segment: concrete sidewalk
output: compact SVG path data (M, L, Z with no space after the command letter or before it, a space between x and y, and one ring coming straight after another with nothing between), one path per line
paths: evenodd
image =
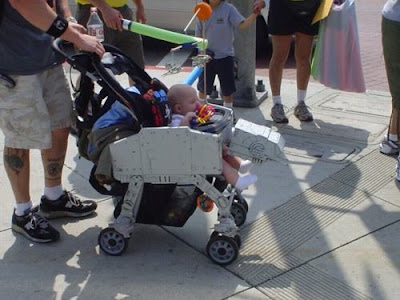
M107 256L98 250L97 235L112 219L113 204L110 198L97 194L88 183L91 164L78 156L74 138L70 137L69 148L64 170L64 184L67 189L73 189L83 198L95 199L100 204L96 216L82 220L66 219L51 221L62 233L60 242L44 245L31 243L21 236L14 235L10 229L13 195L2 166L0 170L0 191L3 199L0 214L0 299L262 299L400 299L400 242L398 235L400 228L400 185L395 179L395 158L380 154L377 147L386 130L389 120L391 100L387 93L371 92L364 94L346 93L329 89L317 83L310 83L307 102L313 111L315 122L302 124L292 115L296 97L296 83L286 79L283 83L282 94L288 107L289 125L275 126L269 115L271 104L269 98L256 108L235 108L236 116L271 127L283 134L287 142L285 150L288 165L270 161L253 169L259 178L258 183L243 193L250 207L246 222L241 229L242 245L238 259L232 264L225 268L212 263L205 255L205 248L217 216L215 210L207 214L197 210L182 228L161 227L152 225L138 225L126 251L119 257ZM42 191L42 172L39 153L35 150L32 154L31 192L34 200L39 199ZM160 79L168 86L181 82L188 73L183 73L162 77L164 70L150 69L149 74ZM262 78L267 87L269 78Z

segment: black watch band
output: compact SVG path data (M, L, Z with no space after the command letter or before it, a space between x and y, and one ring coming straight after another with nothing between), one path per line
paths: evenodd
M68 26L68 21L63 18L59 16L57 16L54 20L50 27L46 32L48 34L56 38L57 38L60 36L67 30Z

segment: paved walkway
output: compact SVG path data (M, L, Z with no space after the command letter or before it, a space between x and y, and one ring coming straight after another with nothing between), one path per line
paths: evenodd
M0 169L0 193L4 196L3 208L0 212L0 299L20 298L37 299L287 299L399 299L400 291L397 283L400 279L400 245L396 237L400 228L400 186L394 179L395 158L382 155L376 150L388 122L390 99L387 93L348 94L328 89L318 84L310 83L309 104L315 116L315 122L308 124L298 122L290 108L288 125L275 127L269 117L270 103L266 100L257 108L236 110L236 115L260 124L266 124L281 132L287 141L285 152L287 165L271 161L252 169L261 180L243 194L251 207L241 231L243 242L238 259L228 267L221 267L212 263L206 256L204 250L216 219L216 211L206 214L197 210L182 229L138 224L127 249L121 257L110 257L101 253L97 245L97 235L112 219L113 204L110 198L97 194L87 183L91 164L78 156L73 137L70 138L69 150L64 171L64 183L67 189L73 189L83 198L95 198L99 205L97 216L81 220L64 219L51 222L62 232L61 241L48 245L33 244L20 236L15 236L10 229L10 216L12 209L12 194L3 169ZM38 152L32 152L32 196L38 200L42 191L40 159ZM169 86L184 79L187 73L180 73L173 76L162 77L163 71L150 70L151 75L161 78ZM283 87L288 96L288 108L293 107L295 102L293 82L285 79Z

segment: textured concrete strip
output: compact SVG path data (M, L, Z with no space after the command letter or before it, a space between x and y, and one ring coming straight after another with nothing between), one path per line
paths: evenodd
M363 158L333 175L330 177L341 182L372 194L380 189L393 179L395 175L396 158L381 154L377 149Z
M270 274L273 278L259 285L257 288L266 295L274 299L322 299L326 300L330 299L334 300L339 299L356 299L361 300L370 298L340 281L319 270L308 264L301 265L301 261L293 256L288 256L283 259L275 263L275 270L280 269L289 269L290 271L276 277L276 273L273 268Z
M228 300L269 300L273 299L262 293L262 292L255 288L251 288L251 289L246 290L237 294L231 296L225 299Z
M268 271L271 265L280 260L306 241L315 235L319 233L322 229L335 221L346 212L366 199L368 195L349 186L331 179L327 179L312 188L297 196L285 204L274 210L270 211L250 225L244 228L241 232L243 243L239 257L229 269L248 282L255 285L269 279Z

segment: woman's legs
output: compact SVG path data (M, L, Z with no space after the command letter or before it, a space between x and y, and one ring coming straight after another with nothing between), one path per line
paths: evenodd
M280 92L282 77L283 69L289 54L291 41L292 39L292 35L272 35L271 37L272 41L273 51L269 67L269 76L272 96L279 96Z
M384 58L390 93L392 97L392 113L387 134L379 147L381 152L385 154L395 154L399 152L399 120L400 98L400 59L399 55L400 51L400 45L398 42L398 37L400 33L400 26L399 22L395 22L384 18L382 18L382 41Z
M290 50L290 46L292 38L292 35L272 35L271 37L272 39L273 51L269 67L269 77L271 90L272 94L273 106L271 110L271 116L273 120L277 123L288 123L288 120L285 114L281 100L280 92L283 70Z
M305 104L306 93L310 76L311 68L311 57L312 47L314 39L314 35L309 35L297 32L295 35L295 50L296 68L297 90L297 105L294 112L295 116L301 121L312 121L313 117L311 113Z
M314 39L314 36L301 33L295 33L295 50L296 68L297 88L300 90L307 90L307 88L310 76L311 68L311 62L310 62L312 47Z

